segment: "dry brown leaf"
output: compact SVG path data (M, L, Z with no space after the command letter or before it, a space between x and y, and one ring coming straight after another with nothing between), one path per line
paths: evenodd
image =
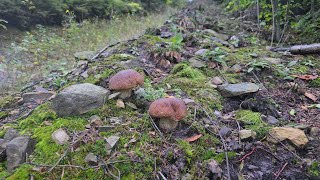
M316 102L318 98L314 95L310 93L307 92L306 91L304 95L313 101Z
M319 77L317 76L319 75L303 75L299 76L293 75L293 77L294 77L305 80L313 80Z
M191 137L184 139L188 142L193 142L197 140L203 136L202 134L198 134L200 135L195 135Z

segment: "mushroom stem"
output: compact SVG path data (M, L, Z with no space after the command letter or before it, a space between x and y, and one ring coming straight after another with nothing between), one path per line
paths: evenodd
M130 88L129 90L124 90L119 92L122 93L118 96L122 99L126 99L130 97L132 93L132 91Z
M169 132L173 130L177 127L178 123L178 121L175 121L169 118L160 118L159 123L159 127L166 132Z

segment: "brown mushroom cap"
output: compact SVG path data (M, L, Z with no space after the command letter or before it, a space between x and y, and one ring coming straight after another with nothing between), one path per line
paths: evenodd
M143 85L144 83L144 76L132 69L127 69L129 70L123 70L117 73L110 79L109 84L109 88L112 90L120 90L118 91L124 90L128 90L136 87L139 85Z
M161 118L169 118L173 120L178 121L182 120L187 114L187 107L184 102L183 100L175 98L163 98L155 101L151 104L148 111L149 113L152 117Z

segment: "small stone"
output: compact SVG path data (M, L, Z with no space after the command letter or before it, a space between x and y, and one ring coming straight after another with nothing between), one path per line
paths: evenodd
M231 71L237 73L241 72L242 68L239 64L237 64L233 65L230 69Z
M250 130L243 129L245 130L240 130L239 133L240 139L243 140L254 139L256 137L256 133L254 131Z
M197 68L201 68L206 66L206 64L201 61L194 58L192 58L188 61L190 62L190 66L193 67Z
M118 136L110 136L109 138L105 138L106 144L106 149L108 152L109 153L110 153L112 149L116 144L119 140L121 138Z
M23 103L34 102L44 101L50 98L54 95L56 94L53 92L48 91L46 92L41 91L39 92L32 92L24 93L22 96L23 99Z
M298 129L289 127L275 127L270 130L269 133L270 134L267 139L269 142L276 143L286 140L288 140L297 147L300 148L307 144L309 141L303 130Z
M204 31L204 32L217 38L221 40L226 41L229 39L229 36L224 34L219 33L211 29L206 29L202 31Z
M30 138L31 137L25 136L21 136L15 138L8 143L6 149L7 163L7 167L8 171L12 171L13 170L21 164L25 162L27 157L27 155L29 155L32 153L34 149L35 141Z
M88 72L89 71L83 71L85 72L81 73L81 76L84 78L88 78L89 77Z
M216 176L221 177L222 172L223 172L221 168L220 169L219 165L215 160L211 159L208 164L208 168L210 171L212 173Z
M233 97L242 95L250 93L253 93L258 91L260 87L257 85L256 84L247 82L248 83L230 84L220 85L219 84L218 89L222 95L222 96L227 97Z
M263 120L269 124L271 125L275 125L279 124L279 120L278 122L277 118L274 117L269 115L270 116L263 116L265 115L261 116L262 120Z
M315 137L315 138L319 137L320 133L320 128L316 127L312 127L310 130L310 133L311 137Z
M51 137L52 137L53 141L57 143L58 144L62 145L66 143L67 143L70 138L66 132L62 129L61 128L59 129L54 132L53 133Z
M100 126L99 125L98 130L99 134L101 132L107 132L112 130L116 127L114 126L107 125L105 126Z
M227 127L222 127L224 128L221 128L219 132L222 137L226 137L231 136L229 135L233 132L232 131L231 129Z
M212 82L214 85L219 85L223 84L223 82L220 77L213 77Z
M206 49L201 49L197 51L196 50L195 55L203 56L201 55L203 55L210 50Z
M265 57L264 60L267 61L272 64L281 64L282 62L283 61L279 58L277 58Z
M6 160L6 149L7 143L10 142L4 139L0 139L0 162L2 162Z
M121 124L122 123L122 119L118 117L112 117L107 119L110 123L114 125Z
M4 136L4 140L10 141L15 138L19 136L20 134L19 133L16 129L10 128L6 131L6 132Z
M91 116L88 120L91 125L96 126L102 126L103 124L103 122L99 116L95 115Z
M85 127L87 129L91 129L91 125L90 124L86 124Z
M116 106L120 108L125 108L125 105L122 99L118 99L116 103Z
M92 153L89 153L85 158L85 162L90 166L97 166L98 164L98 160L97 156Z
M183 99L184 103L187 104L195 104L195 101L191 99L187 98Z

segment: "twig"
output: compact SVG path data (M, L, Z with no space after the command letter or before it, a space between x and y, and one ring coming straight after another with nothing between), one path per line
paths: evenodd
M151 120L151 122L154 128L163 139L163 134L159 128L158 128L153 119L150 115L149 113L148 115Z
M161 171L159 171L159 173L163 179L163 180L167 180L167 178L163 175Z
M60 162L67 154L69 150L69 148L67 148L63 155L59 158L59 160L47 171L50 172L60 163Z
M275 180L277 180L280 175L285 168L288 164L288 162L286 162L283 166L278 172L275 178Z
M256 148L253 149L253 150L245 155L239 160L238 161L238 162L242 161L252 154L258 149Z

